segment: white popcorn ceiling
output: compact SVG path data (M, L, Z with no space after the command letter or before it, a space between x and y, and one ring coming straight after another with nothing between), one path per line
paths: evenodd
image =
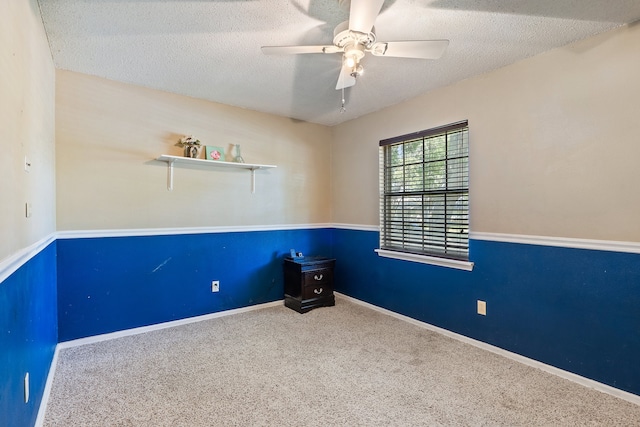
M365 72L354 87L345 90L347 112L340 114L341 92L335 90L341 59L341 54L315 54L266 57L259 48L264 45L332 44L334 27L348 18L348 12L341 9L335 0L39 0L44 23L56 67L221 103L327 125L334 125L403 101L442 86L490 71L540 53L640 19L640 0L387 0L375 24L378 41L449 39L450 45L441 60L428 60L375 57L369 54L362 60Z

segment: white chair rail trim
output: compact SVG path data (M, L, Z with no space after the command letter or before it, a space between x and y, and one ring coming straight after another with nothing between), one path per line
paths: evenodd
M128 237L151 236L170 235L193 234L227 233L238 232L272 231L310 229L333 228L332 224L324 224L287 224L265 225L225 226L197 227L157 228L137 229L116 229L94 230L80 230L58 231L58 239L92 238L101 237Z
M632 253L640 253L640 242L618 241L608 240L588 239L531 235L484 232L477 232L471 231L469 236L470 240L478 240L502 242L548 246L595 250L619 252ZM332 225L333 228L342 229L379 232L379 226L341 223L336 223Z
M640 242L631 242L602 240L543 236L507 234L498 233L470 232L470 240L480 240L513 243L561 247L607 251L631 253L636 253L640 254Z
M12 255L0 261L0 284L17 270L25 264L44 249L56 239L56 233L52 233L29 246L18 251Z
M232 226L170 228L130 229L96 230L74 230L52 233L29 246L0 261L0 284L7 278L56 239L90 238L103 237L124 237L191 234L223 233L261 231L268 231L329 228L362 231L379 232L379 226L370 225L339 223L321 223L319 224L288 224L266 225ZM470 240L479 240L571 248L640 254L640 242L631 242L544 236L526 235L480 232L470 232Z
M331 228L344 229L362 231L370 231L379 232L379 226L375 225L364 225L354 224L338 223L334 223Z

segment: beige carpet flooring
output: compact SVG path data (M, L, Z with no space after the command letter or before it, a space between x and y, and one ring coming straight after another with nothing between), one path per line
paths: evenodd
M640 406L576 384L339 298L335 307L317 309L302 315L284 307L272 307L152 332L61 350L45 419L45 426L374 426L640 426Z

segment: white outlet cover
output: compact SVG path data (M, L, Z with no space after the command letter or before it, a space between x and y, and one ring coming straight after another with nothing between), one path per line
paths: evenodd
M477 300L477 313L481 315L485 315L486 317L486 303L485 301Z
M24 399L25 403L28 403L29 401L29 375L28 371L25 375L24 380Z
M25 156L24 159L24 166L25 172L29 173L31 168L31 162L27 156Z

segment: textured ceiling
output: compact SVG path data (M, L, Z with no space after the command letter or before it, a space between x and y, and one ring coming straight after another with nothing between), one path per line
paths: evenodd
M640 19L640 0L387 0L375 24L378 41L449 39L451 44L440 60L425 60L366 56L363 61L365 72L354 87L345 90L347 112L340 113L341 94L335 87L341 64L341 54L316 54L288 56L265 56L259 48L264 45L332 44L334 26L348 19L348 11L342 10L334 0L39 0L44 23L56 67L245 108L327 125L334 125L397 103L442 86L486 72L609 29Z

